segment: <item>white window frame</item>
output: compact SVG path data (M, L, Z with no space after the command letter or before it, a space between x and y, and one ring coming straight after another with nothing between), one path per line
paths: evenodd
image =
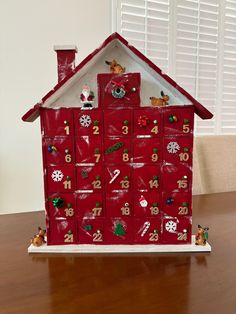
M205 134L210 135L217 135L222 134L226 135L231 134L236 134L236 125L231 128L235 128L235 130L227 132L227 126L225 126L223 131L223 126L222 122L224 121L222 117L223 111L223 102L224 88L222 85L222 80L224 65L224 39L225 31L224 33L225 21L225 14L226 0L217 0L219 5L218 26L218 44L217 55L218 65L216 69L217 74L216 77L216 84L215 107L214 117L215 121L214 124L213 133L206 133L202 132L196 128L196 134L203 135ZM174 14L177 2L170 0L171 5L169 6L170 12L169 11L170 20L170 31L169 35L168 70L169 68L168 75L175 80L175 63L175 53L176 33L171 25L176 25L176 15ZM112 0L111 11L112 9L112 32L116 32L121 33L121 27L120 0ZM198 87L196 83L195 90L195 94L194 96L197 100L198 96ZM198 81L198 73L196 73L196 81ZM236 81L235 83L235 89L236 87ZM236 113L232 115L236 115Z

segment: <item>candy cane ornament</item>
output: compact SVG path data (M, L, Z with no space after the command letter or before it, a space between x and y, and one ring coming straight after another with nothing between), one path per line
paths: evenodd
M115 169L113 172L114 176L112 178L109 182L109 184L110 184L115 181L118 176L119 176L120 172L120 170L119 169Z
M143 226L144 228L144 229L141 234L141 237L143 237L146 233L148 230L150 226L150 222L148 221L146 221Z

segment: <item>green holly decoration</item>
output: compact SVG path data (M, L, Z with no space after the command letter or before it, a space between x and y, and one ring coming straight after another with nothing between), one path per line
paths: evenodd
M158 176L154 176L153 178L154 180L158 180Z
M184 149L184 152L188 152L188 148L186 146Z
M158 203L156 202L154 202L153 205L153 207L158 207Z
M116 226L115 231L114 229L114 234L118 236L120 236L125 235L125 231L123 225L120 223L119 222Z
M187 208L188 204L187 202L183 202L182 204L185 208L186 206Z
M92 123L96 126L100 125L99 124L99 121L97 120L96 120Z
M169 117L169 122L172 123L174 122L174 119L172 115L170 116Z
M128 120L124 120L123 123L124 125L128 125L129 123L129 121Z
M188 124L189 122L189 120L188 119L184 119L184 124Z
M62 208L64 206L64 202L62 198L60 197L56 198L55 198L51 201L53 202L53 206L57 208Z
M102 178L100 176L96 176L96 180L100 180Z
M158 149L157 148L153 148L153 152L156 153L158 152Z
M128 175L127 177L126 175L124 178L125 181L128 181L129 179Z
M94 151L94 153L99 153L99 149L97 147Z
M68 233L69 235L73 234L72 230L69 230Z
M128 153L128 149L124 149L124 153Z
M155 234L158 234L158 230L156 228L154 231Z
M97 204L94 206L99 207L102 205L100 203L95 203Z

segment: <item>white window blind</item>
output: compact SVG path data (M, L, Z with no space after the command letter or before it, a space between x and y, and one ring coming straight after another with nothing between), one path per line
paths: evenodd
M117 0L113 0L113 30L118 32L162 69L166 72L194 97L214 114L213 119L204 121L199 118L196 119L196 134L236 134L236 16L236 0Z

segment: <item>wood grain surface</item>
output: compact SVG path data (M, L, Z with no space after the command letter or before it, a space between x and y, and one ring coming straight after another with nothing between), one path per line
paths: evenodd
M236 251L235 247L236 227L236 192L229 193L215 194L194 197L193 224L195 231L197 223L210 227L209 234L209 241L212 246L212 253L121 254L111 255L100 254L90 255L28 255L27 250L30 239L37 230L37 226L44 226L44 212L39 212L5 215L0 215L0 310L0 314L11 313L77 313L81 314L94 313L124 314L129 313L145 313L204 314L236 314Z

